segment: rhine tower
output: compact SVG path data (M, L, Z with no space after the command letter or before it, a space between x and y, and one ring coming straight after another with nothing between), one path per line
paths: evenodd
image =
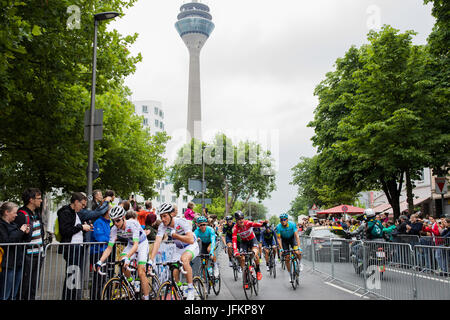
M188 137L202 140L201 123L201 97L200 74L200 51L213 30L215 26L212 21L212 17L208 6L195 0L184 4L180 8L180 12L177 17L178 21L175 23L175 27L188 49L190 58L189 63L188 105L187 122L187 127Z

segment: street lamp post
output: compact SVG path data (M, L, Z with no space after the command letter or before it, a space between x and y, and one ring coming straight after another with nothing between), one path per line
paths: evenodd
M88 204L88 209L92 209L92 202L93 170L94 146L94 127L95 105L96 72L97 38L97 32L99 21L111 19L116 17L120 14L116 12L106 12L102 13L94 14L94 32L93 55L92 71L91 98L90 112L89 127L89 146L88 163L87 184Z

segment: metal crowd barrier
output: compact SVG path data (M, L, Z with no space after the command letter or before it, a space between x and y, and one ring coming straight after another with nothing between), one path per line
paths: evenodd
M313 271L319 272L328 276L327 281L339 280L356 288L355 292L360 291L363 295L372 294L385 299L405 300L420 299L450 299L450 247L446 239L433 238L431 242L429 238L402 237L402 242L368 241L301 236L300 244L303 251L303 263L309 265ZM420 243L428 243L433 245L424 245Z
M0 244L4 251L3 260L5 265L11 264L11 268L4 268L0 274L0 300L97 300L101 298L101 292L105 283L118 270L111 270L106 276L102 276L93 270L93 266L99 259L107 243L87 242L81 244L59 243L55 242L47 245L44 250L42 246L19 243L13 244ZM171 261L175 246L172 241L163 241L155 259L156 263ZM169 278L169 268L161 265L155 267L155 272L162 283ZM113 251L107 261L117 261L126 244L122 243L116 243ZM193 275L198 275L200 267L199 259L195 258L193 262ZM31 248L35 253L31 259L27 252ZM149 241L149 253L151 253L154 241ZM12 292L17 292L14 297Z

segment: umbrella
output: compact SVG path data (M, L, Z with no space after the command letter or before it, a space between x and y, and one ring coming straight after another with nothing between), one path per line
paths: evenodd
M317 214L341 214L345 213L350 215L357 214L363 214L365 209L363 208L356 207L349 205L341 205L335 207L317 212Z

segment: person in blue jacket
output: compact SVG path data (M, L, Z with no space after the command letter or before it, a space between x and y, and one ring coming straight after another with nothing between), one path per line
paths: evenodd
M219 270L218 266L215 252L216 246L216 235L215 230L211 227L207 225L208 221L205 216L198 217L196 222L198 226L194 232L197 238L201 240L201 250L200 254L209 254L214 262L214 276L217 277L219 276Z
M91 256L91 264L94 265L96 261L98 261L106 247L110 237L110 229L111 231L110 223L110 219L109 214L110 210L108 209L104 215L100 217L94 222L93 227L92 237L91 242L100 242L103 244L93 244L91 247L90 258ZM92 282L92 289L91 300L101 300L101 292L106 280L106 276L101 276L98 272L94 272ZM110 257L111 260L114 257Z
M82 223L86 222L89 224L93 224L100 217L104 216L106 212L111 208L110 204L113 200L111 196L107 196L101 204L93 210L91 210L84 208L80 210L79 214L78 214ZM83 241L85 242L89 242L93 241L92 236L92 231L88 231L83 234Z

